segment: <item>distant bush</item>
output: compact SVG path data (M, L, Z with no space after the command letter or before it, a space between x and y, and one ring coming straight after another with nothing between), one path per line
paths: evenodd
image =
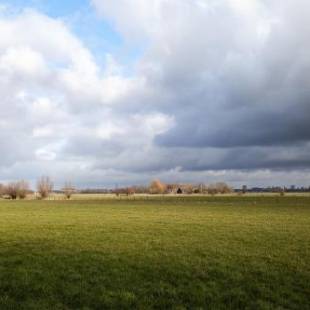
M213 195L214 195L218 194L218 190L214 184L212 184L208 186L207 189L208 194Z
M218 182L220 183L216 183L216 188L218 189L219 193L224 194L230 193L233 192L233 189L225 183L223 182Z
M211 184L207 187L207 190L208 194L212 195L221 194L227 194L233 192L233 189L226 184L227 183L221 182L217 182L219 183Z
M285 196L285 190L283 189L282 188L279 192L279 193L281 197L284 196Z
M145 194L149 193L149 190L147 186L134 186L130 188L134 191L135 194Z

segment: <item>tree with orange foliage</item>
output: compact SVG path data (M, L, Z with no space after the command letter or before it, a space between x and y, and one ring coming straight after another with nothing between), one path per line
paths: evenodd
M152 194L164 194L166 190L166 185L159 180L158 179L153 181L152 181L149 187L149 193Z

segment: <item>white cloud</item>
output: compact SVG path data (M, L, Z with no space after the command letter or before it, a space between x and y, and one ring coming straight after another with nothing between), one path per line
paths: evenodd
M124 129L120 126L118 126L115 124L111 122L106 122L106 123L99 125L99 126L96 130L96 136L100 139L106 140L110 140L113 136L125 134L125 133Z
M35 155L36 153L36 158L39 160L48 161L52 161L56 159L56 153L45 149L38 149L40 150L36 150Z
M32 10L28 10L15 14L4 14L0 16L0 95L2 99L0 105L1 132L0 139L4 154L0 160L0 173L12 178L19 177L18 168L22 171L22 165L33 166L28 178L33 178L46 171L50 171L49 166L51 161L56 170L51 173L65 174L77 166L84 175L89 172L82 167L92 167L101 152L110 157L110 150L104 150L103 141L116 141L117 149L123 149L134 136L141 136L134 145L149 144L156 134L163 132L167 126L168 118L163 114L137 116L136 111L126 114L113 111L128 105L123 101L134 93L139 93L143 87L143 80L137 77L131 78L122 76L122 68L111 55L107 55L106 71L99 68L90 52L62 21L51 18ZM73 145L79 139L82 144ZM77 149L72 152L70 145ZM91 148L89 142L94 143Z
M8 48L0 58L0 70L8 74L19 74L29 78L35 77L39 76L44 75L46 69L46 65L44 60L41 54L27 47L21 47L19 48Z
M308 151L309 113L307 92L310 64L307 52L309 48L309 3L302 0L299 7L291 0L280 2L275 1L217 0L93 0L92 2L102 16L110 21L129 44L143 46L145 51L131 71L119 64L115 55L107 52L105 66L101 67L91 52L63 21L44 15L32 9L12 14L5 8L0 13L0 143L3 151L0 160L0 179L23 177L35 179L38 175L48 173L60 182L70 177L82 185L144 182L156 176L177 181L195 180L208 182L222 178L237 184L252 178L271 183L273 169L287 169L296 179L299 169L309 168ZM290 182L283 172L274 172L274 175ZM309 175L306 169L300 176L305 181Z

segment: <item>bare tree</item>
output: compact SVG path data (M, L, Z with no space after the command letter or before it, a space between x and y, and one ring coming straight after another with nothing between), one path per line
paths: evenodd
M231 192L233 191L231 187L229 187L226 183L222 182L219 182L215 184L215 188L216 187L218 192L222 194L232 193Z
M201 183L196 187L196 193L202 194L206 191L205 184Z
M14 200L17 199L18 195L18 183L16 182L12 182L8 184L5 187L4 193L10 198Z
M21 199L25 199L27 195L29 192L29 185L27 181L22 180L17 182L12 182L6 185L0 185L0 196L1 196L5 195L6 197L14 200L18 198Z
M233 192L233 189L226 184L227 183L221 182L217 182L219 183L211 184L207 187L208 194L212 195L221 194L225 194Z
M217 194L218 192L218 190L215 184L210 184L207 188L207 190L208 194L212 195L212 196Z
M66 182L63 189L62 190L64 194L67 199L70 199L75 192L75 188L70 182Z
M20 181L16 183L17 187L18 193L17 193L19 198L21 199L25 199L26 198L28 193L29 193L29 183L27 181L23 180Z
M194 192L194 186L191 184L184 184L182 187L183 193L189 194L193 194Z
M2 184L0 184L0 197L2 197L5 193L5 186Z
M135 194L135 190L134 187L127 187L125 191L125 192L127 196L131 196Z
M48 197L50 193L53 189L53 184L49 177L47 176L43 176L38 180L37 185L37 190L40 195L41 198L44 199Z

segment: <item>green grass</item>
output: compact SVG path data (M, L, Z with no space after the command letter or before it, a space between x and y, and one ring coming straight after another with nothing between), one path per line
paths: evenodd
M153 309L310 309L310 197L264 197L260 197L154 198L127 201L107 200L73 201L0 201L0 309Z

